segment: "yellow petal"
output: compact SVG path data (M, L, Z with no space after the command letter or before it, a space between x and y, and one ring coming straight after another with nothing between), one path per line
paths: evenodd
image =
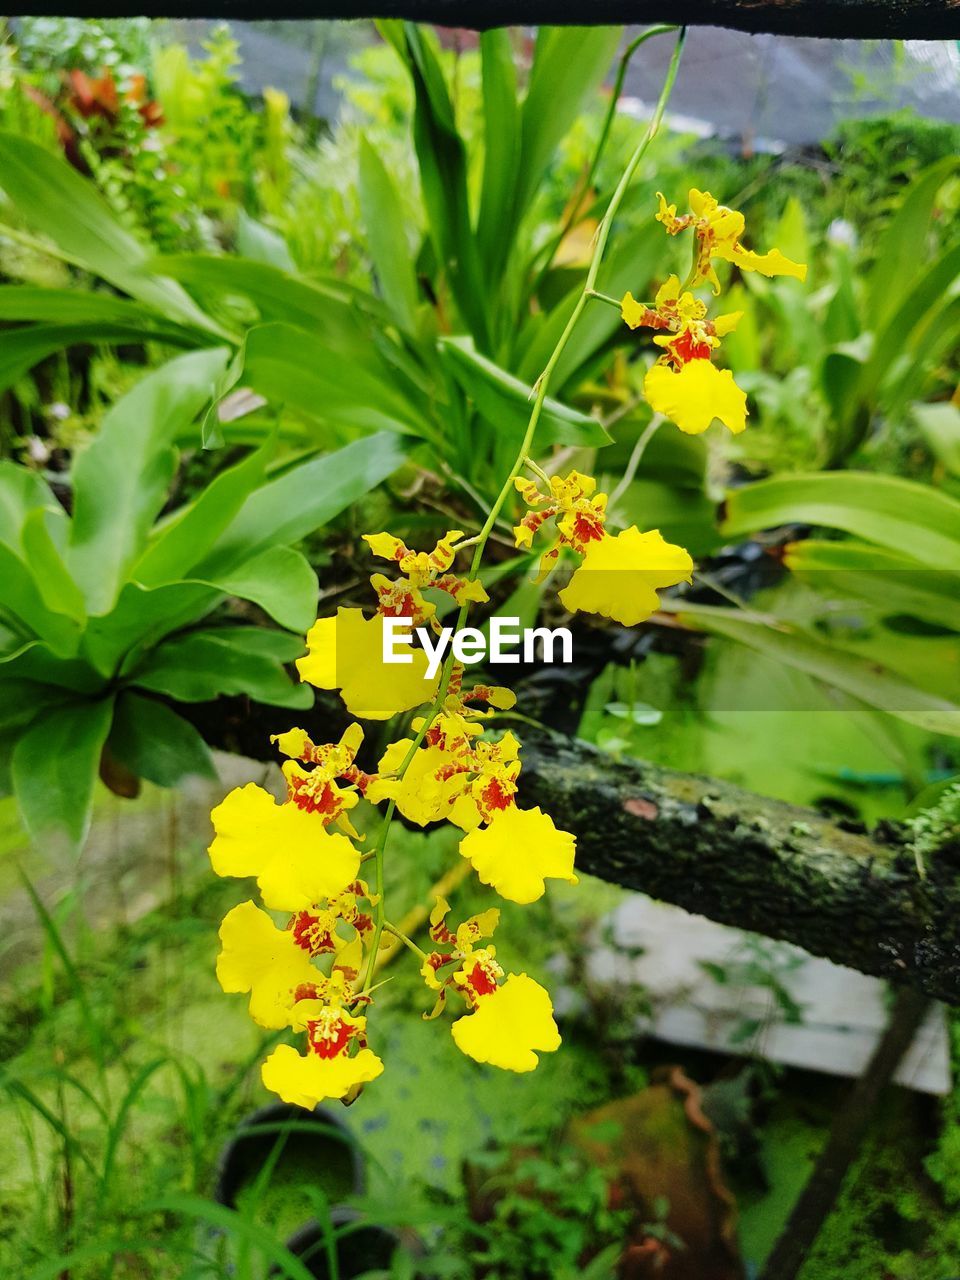
M396 651L413 659L407 663L383 663L383 619L379 614L368 620L359 609L339 608L336 618L318 620L307 634L308 655L296 662L301 678L320 688L340 688L343 701L352 714L362 719L386 719L430 701L435 694L440 676L426 679L427 659L422 650L399 645Z
M325 1060L312 1052L303 1057L291 1045L280 1045L270 1055L261 1068L262 1081L266 1088L279 1095L283 1101L309 1109L315 1108L319 1102L327 1098L342 1098L356 1085L371 1081L383 1072L383 1062L368 1048L361 1049L353 1058L342 1054Z
M359 853L345 836L327 833L319 814L305 812L292 803L278 804L269 793L252 783L232 791L211 815L216 835L208 850L215 873L222 876L256 876L265 904L274 910L297 911L343 891L356 877L359 867Z
M527 1072L538 1066L537 1052L554 1052L561 1043L549 995L545 989L525 974L510 974L505 983L494 992L480 998L478 1009L454 1022L451 1029L454 1040L461 1051L477 1061L517 1072Z
M718 337L722 337L734 331L742 318L744 311L737 311L717 317L713 322L715 332Z
M736 385L730 370L718 370L708 359L694 359L677 372L663 364L655 364L648 372L644 381L644 393L652 409L673 421L684 433L697 434L704 432L716 417L735 434L745 430L747 412L745 393Z
M393 561L397 561L406 553L407 549L401 540L385 532L363 535L364 539L368 544L373 554L381 558Z
M309 735L303 730L298 728L294 728L277 735L271 735L271 742L276 744L281 753L295 760L300 759L306 746L310 741Z
M756 271L767 277L789 276L805 282L807 271L807 265L795 263L776 249L763 254L744 249L736 243L722 242L714 247L712 256L734 263L743 270Z
M460 854L470 860L481 881L492 886L502 897L521 904L529 903L541 897L545 890L545 878L556 878L577 884L577 877L574 873L575 839L570 833L557 829L551 818L538 808L523 811L513 805L497 812L487 827L469 832L460 842Z
M222 921L219 933L222 948L216 963L217 978L224 992L250 992L249 1012L256 1023L268 1029L278 1029L289 1025L297 988L317 981L318 974L305 951L297 945L292 932L277 929L268 915L249 900L233 908Z
M658 590L691 579L693 560L683 548L666 542L658 530L640 533L635 525L614 536L609 535L588 544L581 564L574 573L569 583L559 594L562 604L571 611L582 610L610 618L626 626L632 626L646 619L659 608Z
M451 800L466 783L466 774L440 777L450 764L452 757L438 747L419 747L402 778L377 778L368 785L365 797L373 803L379 803L384 799L394 799L402 815L422 826L447 817ZM380 761L379 768L381 774L398 771L414 740L407 738L391 744Z
M634 299L631 292L627 292L623 297L621 303L621 315L624 322L632 329L639 327L643 321L643 316L647 310L645 306Z

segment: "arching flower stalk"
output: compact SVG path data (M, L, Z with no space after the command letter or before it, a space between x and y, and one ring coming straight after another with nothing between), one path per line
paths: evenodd
M317 744L295 727L273 739L283 756L286 796L281 804L255 783L236 789L214 810L210 861L218 875L255 878L265 907L286 917L281 926L252 900L239 904L222 921L217 975L224 990L248 995L250 1015L260 1026L303 1034L303 1052L281 1043L262 1064L263 1083L286 1101L310 1108L326 1097L352 1101L385 1067L366 1039L380 944L398 939L414 954L433 1005L423 1016L438 1019L451 999L460 1004L461 1014L450 1025L453 1044L471 1059L523 1073L561 1045L549 993L530 975L505 971L492 937L500 921L497 907L448 926L449 903L438 899L429 920L430 951L425 951L388 918L383 866L395 813L422 826L446 821L459 830L459 852L478 878L505 900L524 905L539 899L556 879L576 884L574 838L538 808L525 808L518 797L523 747L514 733L488 734L490 716L514 706L510 689L467 681L466 665L451 654L431 677L425 652L412 644L402 665L384 664L384 634L387 627L441 629L426 590L444 593L458 609L455 630L461 632L471 606L488 600L479 578L486 543L506 502L518 492L528 509L514 529L518 548L545 541L540 567L544 575L565 555L579 561L559 600L569 611L586 610L632 627L659 608L658 591L689 579L694 565L686 550L666 542L658 530L606 530L606 500L591 477L575 472L551 478L529 458L552 374L588 302L599 297L594 287L612 224L637 165L660 125L683 47L681 32L655 114L624 172L599 227L583 291L537 384L524 439L479 532L470 538L452 529L429 551L413 550L387 531L364 535L371 553L394 571L371 574L373 615L348 607L316 622L307 635L308 653L297 663L301 678L324 690L338 689L351 716L380 721L417 709L409 735L390 742L372 775L355 765L364 730L353 722L335 744ZM707 318L705 306L688 291L698 282L716 280L711 259L723 257L744 269L783 270L780 257L751 255L741 248L742 218L691 192L692 214L682 219L663 203L658 216L672 235L692 226L698 243L694 277L683 286L671 276L648 308L626 296L620 305L627 324L652 328L663 354L644 385L652 406L686 430L703 430L716 415L733 430L744 429L745 403L731 376L714 369L710 357L737 317ZM361 797L384 810L372 841L357 831L351 817ZM361 863L372 864L372 885L360 876ZM526 465L539 477L537 483L521 476Z

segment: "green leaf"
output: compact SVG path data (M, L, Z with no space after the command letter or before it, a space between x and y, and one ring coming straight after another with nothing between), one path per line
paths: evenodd
M926 241L937 196L944 183L957 168L960 163L955 156L948 156L927 168L914 179L892 216L888 220L877 243L875 262L869 274L866 312L873 327L878 327L889 318L908 291L916 276L918 260L924 260L923 247Z
M286 324L270 323L249 330L242 349L242 365L237 378L274 403L299 411L310 420L369 431L389 430L410 434L422 434L423 419L403 389L399 388L386 367L371 367L368 351L361 362L329 348L319 336Z
M414 331L417 305L417 285L412 255L402 220L396 215L401 204L392 179L379 156L367 139L360 135L358 180L360 204L366 235L366 241L383 297L402 326L409 331Z
M883 667L875 661L821 642L781 621L746 612L671 601L670 610L681 625L734 640L778 662L801 671L877 709L932 733L960 736L960 705L919 688L897 672Z
M589 100L602 84L620 44L622 27L543 27L539 34L536 54L530 74L529 87L522 109L521 152L513 225L504 228L504 237L509 242L514 228L527 209L557 147Z
M144 269L150 253L126 230L92 183L81 176L61 157L17 134L0 131L0 186L30 228L48 237L68 260L105 279L133 297L147 303L169 317L213 333L216 328L176 283L150 274Z
M209 400L214 383L225 365L227 353L223 347L182 355L147 375L106 413L96 438L79 455L73 467L74 511L67 565L82 591L90 614L106 614L113 606L125 579L142 551L155 516L164 503L176 463L171 440L184 425L193 421Z
M91 289L43 287L18 284L0 286L0 320L63 325L117 326L185 337L189 331L165 319L161 313L154 312L143 303L134 302L105 292L95 292ZM96 334L91 334L86 341L96 341ZM12 335L5 333L4 342Z
M237 252L243 257L270 265L284 271L296 272L296 265L293 260L286 242L277 232L249 216L244 209L240 207L237 224Z
M257 628L226 627L213 630L197 631L165 641L146 656L129 678L135 685L186 702L207 701L221 694L244 694L253 700L273 705L302 709L312 706L313 696L309 685L294 685L280 664L300 655L304 649L302 639L282 633L269 633Z
M480 36L484 122L484 170L476 234L484 272L488 275L501 275L507 258L506 230L511 224L521 147L520 124L516 71L510 32L503 27L482 32Z
M118 699L109 744L114 756L138 776L163 787L174 786L186 776L195 775L215 779L216 772L209 749L194 726L164 704L127 690Z
M721 533L732 540L758 531L796 523L839 529L894 551L905 551L930 569L960 569L960 502L930 487L895 477L852 471L811 474L785 474L728 492Z
M50 532L50 523L54 520L61 521L65 529L69 527L65 513L58 507L57 514L37 508L33 510L24 521L21 537L25 558L47 608L53 612L65 615L78 623L83 623L86 615L84 598L69 572L56 542Z
M10 388L47 356L75 345L91 343L139 343L152 335L147 327L135 325L123 326L115 324L92 326L86 323L68 325L35 325L12 331L4 330L0 356L0 391Z
M36 508L62 512L62 508L46 483L38 473L11 461L0 460L0 541L19 555L22 549L21 534L24 523L29 513Z
M903 614L960 631L960 579L956 571L930 569L909 556L867 544L847 541L826 542L810 539L789 544L784 550L784 563L796 576L824 594L845 595L868 601L884 616Z
M434 244L459 310L479 348L486 349L489 343L488 319L484 303L487 296L469 206L467 154L464 142L457 128L454 111L437 54L435 36L425 28L404 23L408 54L407 63L413 78L415 95L414 141L418 159L423 197Z
M82 846L89 829L94 789L102 750L111 724L114 700L111 696L98 701L82 702L45 711L32 722L17 742L12 759L12 782L22 817L32 839L38 843L55 830L64 833L74 848Z
M316 575L303 555L290 547L277 546L268 548L230 571L216 577L214 585L226 593L256 603L282 627L295 632L306 632L316 619L319 589Z
M439 344L440 353L453 376L472 400L481 416L497 431L514 435L519 442L529 421L532 404L532 388L475 351L468 338L443 338ZM538 443L545 444L561 443L582 446L599 446L610 442L610 436L598 420L548 397L544 403L538 433Z
M360 499L400 467L407 460L403 442L391 433L383 433L352 443L337 451L300 464L252 493L206 558L193 569L194 576L215 578L219 574L232 570L268 547L294 543L320 528Z
M960 409L950 401L930 404L916 404L912 406L912 415L934 455L952 475L960 476Z
M222 601L223 593L218 587L202 582L189 581L162 585L152 590L131 582L124 586L115 606L108 615L89 618L84 634L82 652L91 664L105 676L111 676L123 668L129 655L137 650L154 646L172 633L201 619Z
M24 626L48 643L54 652L65 657L76 653L80 633L79 628L73 620L52 611L47 607L29 567L8 547L0 543L0 580L2 584L2 598L0 602L0 616L14 616Z
M130 571L134 581L145 587L153 587L189 576L189 570L203 559L239 512L247 498L262 484L272 443L264 448L253 452L241 462L215 476L192 503L178 510L155 526L146 550Z

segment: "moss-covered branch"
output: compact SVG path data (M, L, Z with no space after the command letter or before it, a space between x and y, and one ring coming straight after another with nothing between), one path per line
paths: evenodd
M675 904L721 922L799 944L809 951L862 971L911 983L928 994L960 1005L960 829L941 837L934 832L924 842L925 877L920 876L906 830L894 824L882 824L871 833L716 780L633 760L618 762L581 741L524 730L520 801L525 806L540 805L561 826L578 836L577 869ZM192 706L190 715L210 744L263 759L276 759L268 735L290 727L290 711L252 707L239 698ZM335 738L346 723L344 708L332 699L298 720L321 741ZM370 741L363 767L376 768L375 743Z
M926 856L926 876L921 878L904 828L885 823L869 835L822 818L817 813L752 794L729 784L636 761L617 763L580 742L525 735L522 801L548 810L556 823L578 835L578 869L722 922L799 944L809 951L862 971L907 982L936 997L960 1004L960 839L954 830Z

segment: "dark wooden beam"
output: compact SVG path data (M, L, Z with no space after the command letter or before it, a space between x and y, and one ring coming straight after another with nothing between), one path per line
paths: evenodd
M236 19L346 19L395 17L478 30L507 25L581 25L669 23L722 26L753 33L772 33L811 37L873 39L960 39L960 0L582 0L577 5L565 0L383 0L277 0L268 6L260 0L135 0L19 0L18 15L109 17L117 16L198 17Z

